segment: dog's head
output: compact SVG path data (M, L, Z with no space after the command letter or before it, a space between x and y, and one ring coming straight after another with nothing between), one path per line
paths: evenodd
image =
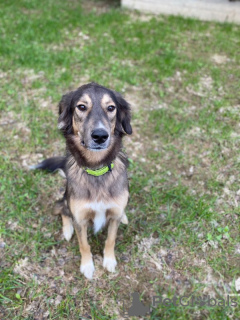
M126 133L131 135L132 131L130 122L131 118L130 107L126 100L124 100L120 94L95 83L89 83L63 96L59 104L59 114L58 127L63 133L65 137L70 136L72 137L77 145L79 150L86 153L86 150L93 152L97 152L111 149L115 142L121 138Z

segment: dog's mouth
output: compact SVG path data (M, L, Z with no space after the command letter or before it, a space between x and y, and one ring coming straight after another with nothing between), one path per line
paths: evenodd
M106 147L94 147L93 148L89 148L87 149L97 151L107 149Z
M107 147L103 146L89 147L87 146L83 140L82 139L81 144L82 146L91 151L99 151L107 149Z
M100 151L105 150L109 147L105 146L90 146L86 148L88 149L88 150L96 152L96 151Z

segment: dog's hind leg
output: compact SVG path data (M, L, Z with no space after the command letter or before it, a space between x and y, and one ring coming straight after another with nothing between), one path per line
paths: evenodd
M56 215L61 214L62 220L62 227L64 238L69 242L72 237L74 231L73 224L73 223L70 212L66 203L66 200L63 198L55 203L54 210L54 214Z
M73 223L72 218L63 214L61 215L62 217L62 222L63 226L62 227L64 238L68 241L70 241L74 232Z
M115 256L114 250L118 227L119 227L120 221L115 219L110 219L108 229L108 234L107 239L105 243L104 253L103 266L105 268L110 272L115 272L115 268L117 264L117 262Z

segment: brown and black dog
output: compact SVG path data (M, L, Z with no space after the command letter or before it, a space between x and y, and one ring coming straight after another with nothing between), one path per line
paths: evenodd
M127 224L128 220L124 212L129 196L127 173L127 157L122 151L122 137L126 134L131 134L132 130L130 122L131 118L130 107L120 94L95 83L89 83L63 96L59 104L59 113L58 126L66 140L66 157L57 157L46 159L34 168L52 170L62 169L66 175L67 183L64 197L55 204L55 214L61 214L63 225L63 234L66 240L70 241L75 228L79 244L81 255L81 263L80 270L86 278L91 279L94 272L94 265L90 248L87 239L87 227L91 222L94 227L94 231L97 232L108 223L108 233L104 250L103 267L113 273L117 264L114 251L115 241L120 222Z

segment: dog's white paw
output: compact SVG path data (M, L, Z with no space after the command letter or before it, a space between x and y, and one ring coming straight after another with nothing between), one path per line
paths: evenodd
M94 266L93 261L91 261L85 264L81 264L80 269L81 273L88 279L92 279L93 275L93 274L95 270Z
M105 257L104 256L103 263L103 267L105 268L110 272L115 272L115 268L117 264L117 262L115 258Z
M74 230L73 226L71 225L73 224L66 224L68 225L64 225L63 228L63 233L64 237L67 241L71 241L70 240L72 237Z
M126 224L127 226L128 222L128 219L125 213L124 213L121 219L121 223Z

